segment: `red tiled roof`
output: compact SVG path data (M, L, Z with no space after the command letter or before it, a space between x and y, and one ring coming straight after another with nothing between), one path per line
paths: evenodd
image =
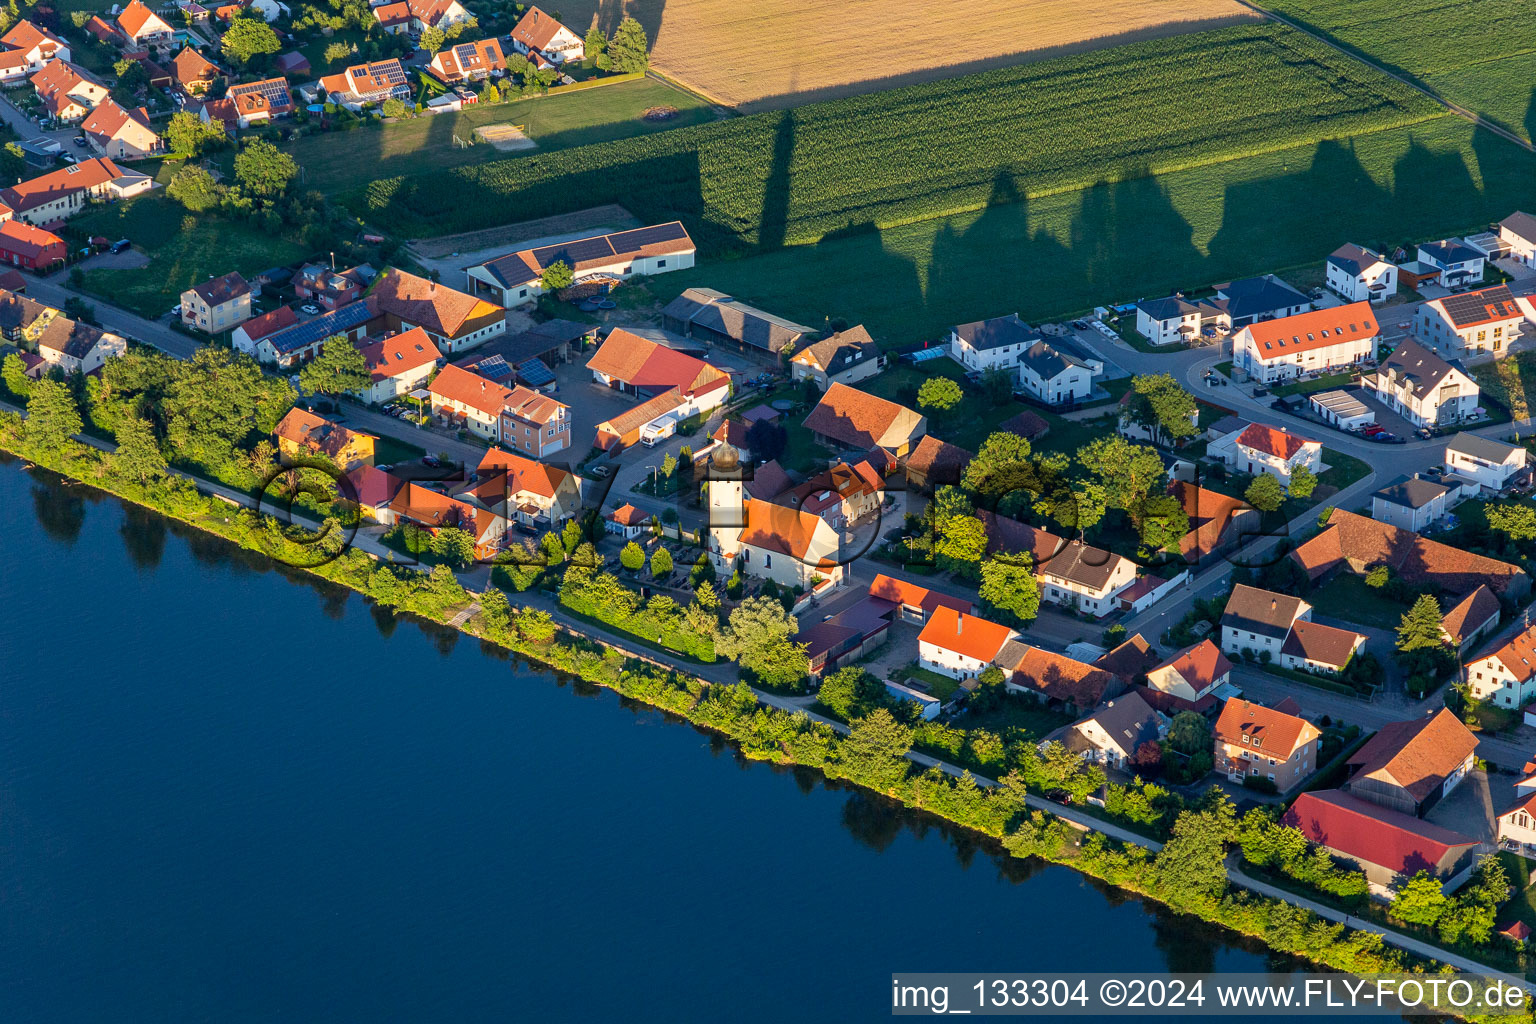
M1168 490L1169 494L1178 499L1191 524L1190 532L1180 541L1181 554L1187 559L1200 560L1214 551L1227 539L1227 531L1239 515L1254 511L1245 501L1183 481L1171 481ZM1257 526L1257 516L1252 528Z
M289 306L285 305L247 321L238 327L254 342L276 332L295 325L299 321L296 314Z
M287 440L333 457L340 453L355 437L371 438L375 435L352 431L338 424L300 408L296 407L288 411L274 430L274 435L281 439Z
M1442 785L1443 781L1462 765L1477 746L1476 738L1449 709L1443 708L1435 714L1421 719L1387 724L1349 759L1348 764L1353 771L1352 777L1371 776L1404 789L1417 801L1422 801Z
M431 394L444 400L457 402L493 416L499 416L513 395L512 390L469 371L451 364L444 367L433 380L429 387Z
M1464 642L1471 633L1485 625L1490 619L1500 615L1501 605L1497 598L1486 585L1480 585L1446 613L1442 620L1442 627L1450 641L1458 645Z
M1515 680L1523 683L1536 674L1536 625L1532 625L1512 636L1498 649L1480 655L1473 661L1480 661L1486 658L1495 659L1502 663Z
M152 20L159 20L164 24L164 22L139 0L132 0L118 16L115 23L131 38L136 38ZM154 31L165 31L158 28Z
M729 375L703 360L666 347L621 328L614 328L586 364L589 370L630 385L658 391L676 387L682 395L690 397L715 391L729 386Z
M357 503L366 508L378 508L391 501L404 485L403 481L372 465L362 464L344 474L355 489Z
M989 663L995 658L1012 635L1012 631L1007 627L980 617L960 612L953 608L941 606L933 610L918 638L920 643L927 643L972 659Z
M1301 746L1320 735L1319 730L1305 719L1238 698L1230 698L1225 704L1215 726L1214 733L1217 741L1233 746L1254 749L1281 760L1286 760Z
M1254 422L1248 426L1238 438L1238 442L1246 447L1288 460L1301 451L1306 444L1313 443L1282 430Z
M1107 696L1120 691L1123 685L1120 679L1104 669L1030 645L1013 669L1012 683L1037 691L1048 699L1070 703L1085 710L1096 706Z
M883 443L887 433L903 414L911 411L900 405L834 381L804 421L804 426L813 432L857 448L869 448Z
M1233 665L1211 639L1206 639L1168 659L1151 671L1171 667L1198 692L1206 689L1214 684L1216 680L1230 673Z
M45 254L50 247L63 246L67 243L57 235L14 218L0 222L0 252L11 253L35 259ZM60 251L55 258L63 260L65 253Z
M370 293L380 311L394 315L404 322L421 327L441 336L456 337L469 323L504 312L503 307L449 287L394 268L389 268L379 275L379 280Z
M512 31L511 38L527 47L537 50L543 50L563 26L558 20L534 6L530 6L525 14Z
M1282 819L1282 824L1300 829L1309 841L1367 863L1379 865L1405 876L1412 876L1422 869L1437 873L1446 863L1447 855L1460 848L1476 846L1477 840L1395 811L1358 799L1338 790L1323 790L1301 794Z
M60 169L0 190L0 200L14 211L23 212L78 192L98 187L121 177L122 173L109 158L92 158L81 163Z
M946 607L961 613L969 613L973 603L965 598L952 596L928 589L907 581L897 579L885 574L877 574L869 587L869 595L899 605L920 608L926 613L931 613L935 608Z
M476 475L494 483L503 498L525 491L553 500L572 477L566 469L539 462L494 446L487 451L477 468Z
M764 501L748 498L744 504L744 517L746 525L740 537L741 544L789 555L803 562L808 560L811 545L819 528L825 528L822 520L814 514ZM831 559L818 559L817 565L832 565Z
M1368 300L1342 306L1323 309L1253 324L1242 328L1252 339L1261 360L1283 359L1295 354L1353 341L1369 339L1379 334L1378 324Z
M372 380L376 382L395 377L436 361L442 355L425 331L418 327L360 346L360 350L368 364Z
M638 526L649 520L650 515L627 503L609 513L609 518L623 526Z
M1290 553L1315 580L1345 562L1362 571L1365 566L1388 565L1410 586L1429 583L1456 594L1467 593L1483 583L1500 595L1525 572L1518 566L1459 549L1343 509L1333 509L1328 528Z

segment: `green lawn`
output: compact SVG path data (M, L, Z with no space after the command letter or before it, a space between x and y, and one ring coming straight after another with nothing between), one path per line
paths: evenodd
M1468 372L1477 382L1483 394L1505 408L1513 418L1523 419L1530 416L1530 398L1536 395L1536 351L1521 351L1514 355L1468 368Z
M276 265L289 263L305 255L302 247L248 224L209 214L193 215L159 191L134 201L92 208L74 218L71 225L89 234L128 239L151 256L149 265L141 269L92 269L85 272L85 289L148 318L157 318L178 303L181 292L198 281L234 270L249 276Z
M425 453L425 449L387 436L379 436L375 444L375 465L394 465L420 458Z
M474 127L494 122L525 125L525 132L537 142L540 153L656 132L713 120L715 112L702 100L658 80L648 78L561 94L486 106L475 105L461 112L422 116L378 127L305 136L285 147L306 170L308 185L328 191L349 189L386 176L418 173L508 157L488 144L455 147L453 137L471 138ZM646 109L661 106L675 107L680 113L669 121L649 122L641 119Z
M1052 710L1042 703L1031 698L1015 694L1007 694L996 709L983 712L966 712L955 724L967 730L985 729L1007 738L1011 730L1020 730L1028 740L1038 741L1055 730L1076 720L1075 716Z
M1363 577L1342 570L1325 585L1305 595L1305 600L1312 604L1317 613L1355 623L1387 629L1396 629L1408 607L1387 598L1383 592L1368 586Z
M1497 920L1498 926L1502 927L1515 919L1521 921L1536 929L1536 891L1531 888L1533 869L1536 869L1536 862L1508 851L1501 851L1497 854L1514 891L1508 903L1501 907Z
M1015 312L1032 322L1061 319L1109 302L1120 302L1272 270L1329 252L1343 237L1382 247L1479 228L1515 209L1536 207L1536 156L1449 115L1436 121L1075 191L1066 191L975 212L888 227L853 229L812 244L725 261L700 259L699 268L657 277L652 285L664 302L689 286L711 286L789 318L818 323L826 315L864 324L879 343L892 346L939 338L953 324Z
M1322 462L1331 467L1319 476L1319 484L1336 487L1341 490L1361 479L1371 471L1370 465L1359 459L1325 447L1322 451Z
M1296 394L1307 394L1349 385L1357 374L1352 371L1322 376L1312 380L1295 382L1278 386L1270 389L1275 396L1282 396ZM1231 364L1226 364L1230 370Z

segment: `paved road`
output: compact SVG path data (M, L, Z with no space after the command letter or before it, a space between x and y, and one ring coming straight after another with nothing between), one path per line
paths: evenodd
M67 287L67 274L62 272L46 278L30 278L27 284L27 294L40 302L62 308L68 298L77 298L95 308L97 318L105 328L115 333L151 346L175 358L188 359L202 345L197 339L174 331L166 322L149 320L88 294Z

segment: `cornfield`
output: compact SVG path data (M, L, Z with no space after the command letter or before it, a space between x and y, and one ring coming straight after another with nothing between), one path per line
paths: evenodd
M916 221L957 212L1368 132L1435 117L1440 108L1411 89L1293 30L1264 23L1156 40L948 80L534 156L495 161L431 175L382 179L348 196L365 219L406 236L423 237L557 214L615 201L649 222L682 218L705 253L718 255L815 242L829 236Z

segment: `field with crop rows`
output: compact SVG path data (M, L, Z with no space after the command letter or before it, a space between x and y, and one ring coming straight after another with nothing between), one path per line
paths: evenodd
M1016 312L1031 322L1054 320L1101 304L1128 302L1274 270L1294 280L1293 266L1319 276L1324 255L1348 240L1380 249L1469 231L1520 208L1536 210L1536 155L1453 115L1429 122L1067 193L729 260L702 260L696 269L654 277L649 286L664 302L689 286L711 286L798 322L821 325L828 316L863 323L878 342L889 347L937 339L954 324Z
M828 235L901 224L1029 198L1390 128L1439 116L1439 107L1413 90L1295 31L1268 23L1155 40L954 79L674 130L638 138L474 165L442 173L384 179L346 194L347 201L372 224L411 237L433 236L617 201L648 221L683 219L707 256L819 241Z
M724 104L743 111L770 109L940 78L1075 49L1095 48L1253 19L1253 12L1232 0L973 0L942 14L930 3L891 4L888 0L650 0L566 0L559 6L566 22L582 31L595 21L608 31L617 7L641 20L653 42L651 63L662 72Z
M1529 139L1536 133L1536 3L1528 0L1271 0L1262 4L1395 70L1416 77L1448 98Z

